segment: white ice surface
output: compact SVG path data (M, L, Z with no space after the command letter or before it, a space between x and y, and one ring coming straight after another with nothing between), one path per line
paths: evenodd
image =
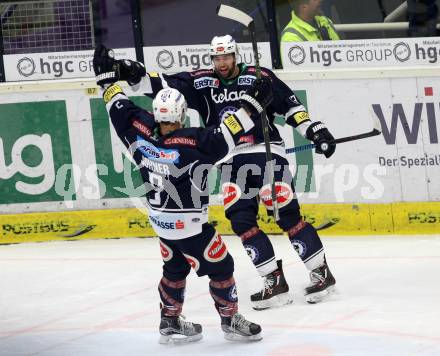
M158 344L159 302L157 286L161 273L161 262L157 239L128 239L40 243L0 246L0 355L79 355L83 356L96 355L239 355L298 355L302 356L335 355L440 355L440 236L380 237L356 237L324 238L328 262L337 280L338 294L321 304L307 305L301 292L308 281L307 272L285 237L272 237L277 256L283 258L286 277L291 287L295 303L286 307L258 312L251 309L249 295L260 288L261 281L237 237L224 237L229 249L235 260L236 274L241 311L248 319L262 324L264 339L258 343L238 344L224 340L208 289L208 277L197 278L192 271L188 279L184 312L188 320L203 323L204 337L201 342L182 346L164 346Z

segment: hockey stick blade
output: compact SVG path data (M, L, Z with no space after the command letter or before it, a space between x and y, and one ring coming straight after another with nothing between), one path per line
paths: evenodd
M235 8L227 5L222 4L217 7L217 15L218 15L225 18L236 21L242 24L247 27L251 24L253 20L254 19L242 11Z
M376 136L381 134L381 131L376 127L374 127L373 130L365 133L339 138L334 140L335 145L336 144L353 141L362 139ZM309 144L301 146L286 149L286 153L294 153L302 151L314 149L316 147L315 144Z

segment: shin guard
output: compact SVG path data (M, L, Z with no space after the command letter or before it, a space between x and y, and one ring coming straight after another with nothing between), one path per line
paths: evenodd
M240 235L241 240L244 247L247 253L261 276L265 276L277 269L277 265L274 251L273 247L267 235L256 226L241 234Z
M323 265L324 263L324 251L322 243L314 227L303 220L299 220L301 221L287 231L290 242L306 266L309 271L313 270Z
M229 317L235 314L238 310L238 301L236 285L233 276L228 279L221 281L215 281L211 279L210 284L209 282L211 296L214 300L216 309L221 317Z
M184 295L186 283L186 280L175 281L171 281L164 277L162 277L158 288L160 296L162 302L161 307L161 317L168 316L172 317L181 315L184 299Z

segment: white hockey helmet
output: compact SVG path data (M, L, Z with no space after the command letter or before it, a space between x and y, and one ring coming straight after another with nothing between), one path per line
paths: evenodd
M216 36L212 39L210 47L210 54L211 58L213 56L233 53L233 54L237 55L238 53L238 48L236 42L232 36L228 35L223 35L225 36Z
M176 123L177 122L182 123L185 117L187 108L187 104L185 99L182 93L177 90L173 88L166 88L159 91L155 97L152 104L155 121L159 123L164 122Z

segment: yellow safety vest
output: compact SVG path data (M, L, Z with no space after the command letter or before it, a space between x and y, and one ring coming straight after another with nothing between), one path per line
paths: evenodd
M318 41L323 40L321 33L319 30L295 15L294 11L292 11L292 17L291 21L287 24L282 33L281 38L281 42L291 42L314 41ZM315 20L319 27L324 28L328 32L330 40L339 40L340 38L336 31L332 22L330 19L324 16L315 16Z

